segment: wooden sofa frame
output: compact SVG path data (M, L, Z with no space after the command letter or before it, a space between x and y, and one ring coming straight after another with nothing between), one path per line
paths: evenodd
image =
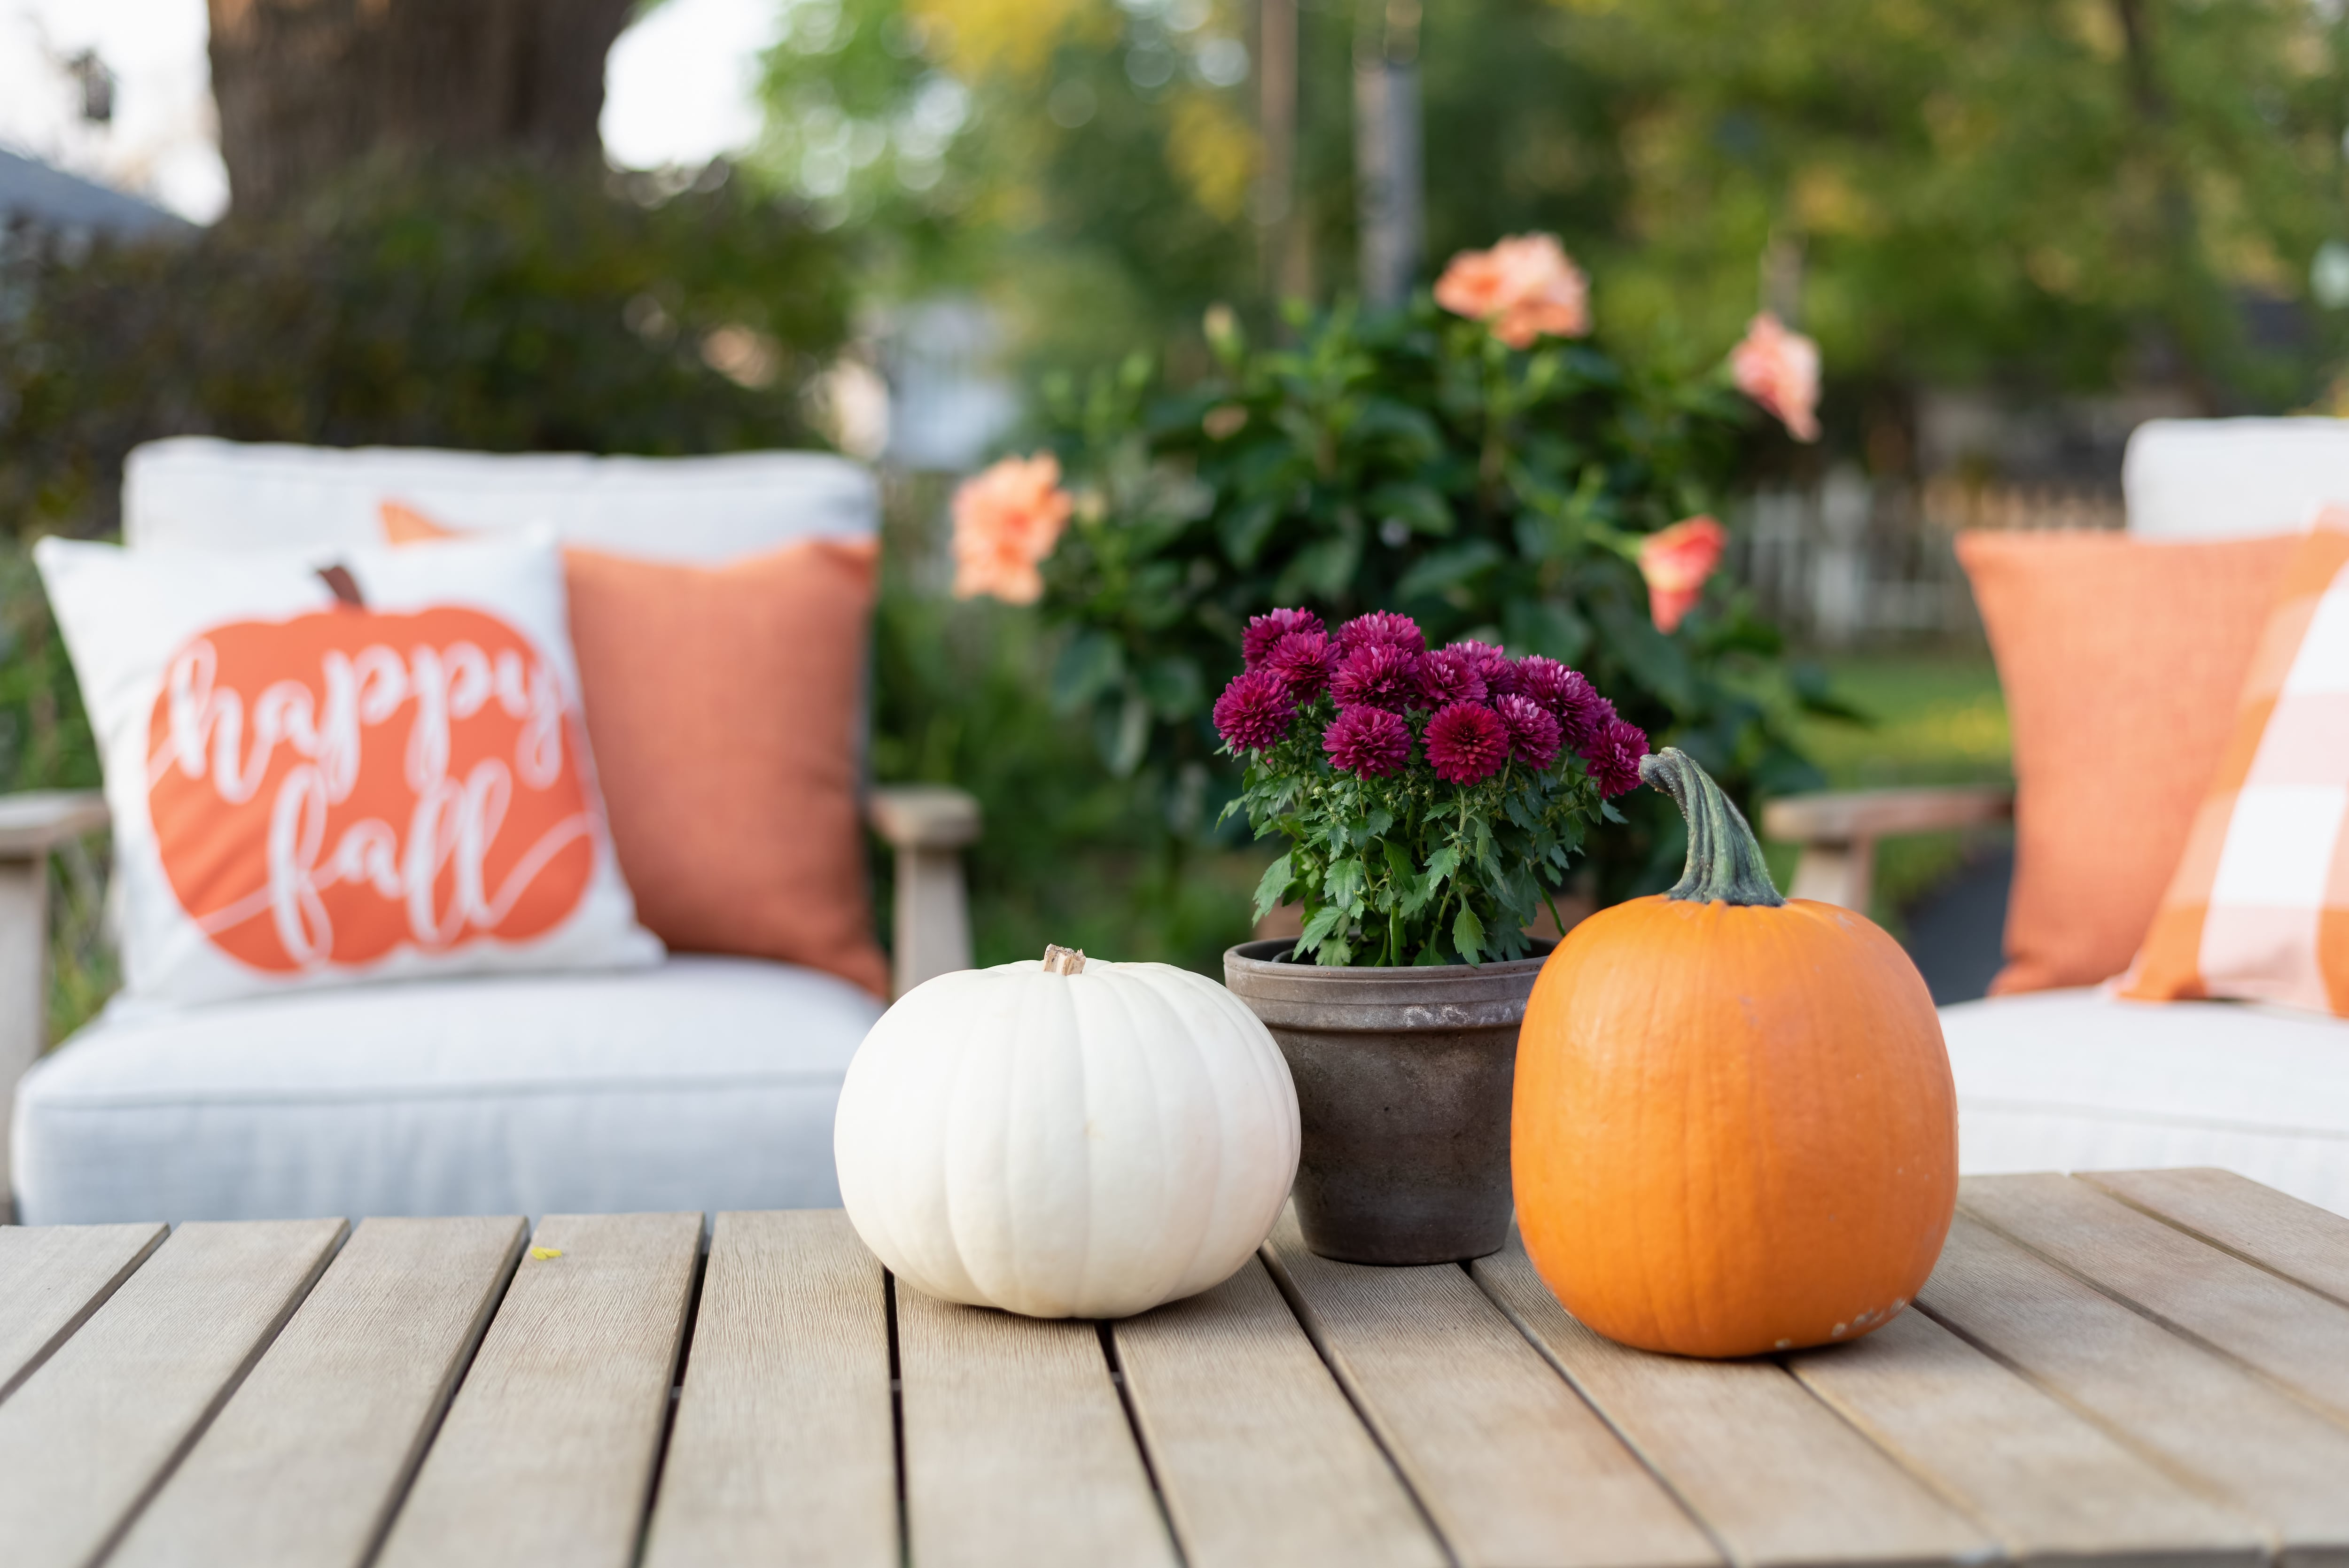
M70 841L109 826L106 803L97 791L31 791L0 797L0 1105L12 1113L16 1084L45 1049L48 962L48 862L52 853ZM875 788L867 795L867 820L895 855L893 989L898 995L936 975L972 966L972 946L961 851L978 837L982 820L977 799L960 789L937 785ZM0 1196L6 1194L12 1115L0 1118Z
M1761 823L1764 839L1797 844L1802 851L1788 895L1831 903L1867 913L1873 893L1876 845L1883 838L1960 829L2003 820L2013 816L2013 791L2004 786L1884 789L1786 797L1765 804Z

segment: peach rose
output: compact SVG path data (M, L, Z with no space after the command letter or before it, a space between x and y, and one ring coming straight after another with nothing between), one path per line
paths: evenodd
M1436 304L1455 315L1489 323L1495 336L1513 348L1526 349L1540 336L1577 337L1588 332L1588 280L1552 234L1539 233L1503 238L1489 250L1462 252L1454 257L1434 287Z
M1651 617L1660 630L1671 634L1700 600L1703 586L1722 560L1727 538L1726 531L1710 515L1696 515L1648 536L1641 544L1638 562L1651 594Z
M1815 412L1819 397L1820 355L1815 340L1785 328L1774 313L1764 311L1752 318L1746 336L1732 352L1731 364L1736 387L1779 419L1797 440L1816 442L1820 433Z
M989 595L1012 603L1030 604L1040 599L1044 586L1037 566L1050 554L1072 511L1071 497L1059 486L1061 472L1057 459L1047 452L1028 459L1006 458L959 486L952 503L956 597Z

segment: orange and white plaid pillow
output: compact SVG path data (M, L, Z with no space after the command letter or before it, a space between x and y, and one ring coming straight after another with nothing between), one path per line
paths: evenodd
M2263 1001L2349 1016L2349 510L2329 509L2299 546L2284 575L2249 675L2227 750L2197 816L2180 862L2121 995L2158 1001L2206 997Z

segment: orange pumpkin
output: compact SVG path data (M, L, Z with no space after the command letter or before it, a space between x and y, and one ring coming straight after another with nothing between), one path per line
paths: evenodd
M161 865L180 903L217 948L262 972L289 973L371 963L401 947L437 953L486 938L522 942L551 931L580 905L596 862L595 828L559 677L525 637L503 620L462 605L388 614L346 602L282 621L226 623L194 637L171 659L150 723L149 807Z
M1608 909L1578 924L1544 966L1524 1017L1516 1063L1512 1169L1519 1227L1533 1264L1568 1312L1600 1334L1641 1348L1709 1357L1735 1357L1847 1340L1883 1325L1909 1303L1934 1266L1954 1213L1957 1188L1956 1099L1938 1017L1923 981L1899 945L1864 917L1837 906L1779 897L1746 821L1692 759L1670 748L1642 763L1642 779L1672 793L1690 823L1687 871L1671 892Z

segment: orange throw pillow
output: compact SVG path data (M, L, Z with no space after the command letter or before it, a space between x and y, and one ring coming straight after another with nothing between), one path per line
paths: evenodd
M2262 1001L2349 1016L2349 512L2331 510L2302 542L2284 574L2234 715L2232 732L2124 995L2150 1002L2207 997Z
M2006 965L1991 987L1993 995L2098 983L2127 970L2148 929L2222 752L2268 610L2300 536L2265 536L2206 542L2147 542L2108 532L1967 532L1956 543L1990 639L2009 708L2017 785L2017 857L2005 934Z
M857 744L878 548L873 542L816 539L716 569L636 560L572 546L563 552L582 701L616 854L643 923L674 950L752 955L829 971L885 999L888 968L873 934L858 799ZM381 506L385 534L396 545L462 537L397 501Z

